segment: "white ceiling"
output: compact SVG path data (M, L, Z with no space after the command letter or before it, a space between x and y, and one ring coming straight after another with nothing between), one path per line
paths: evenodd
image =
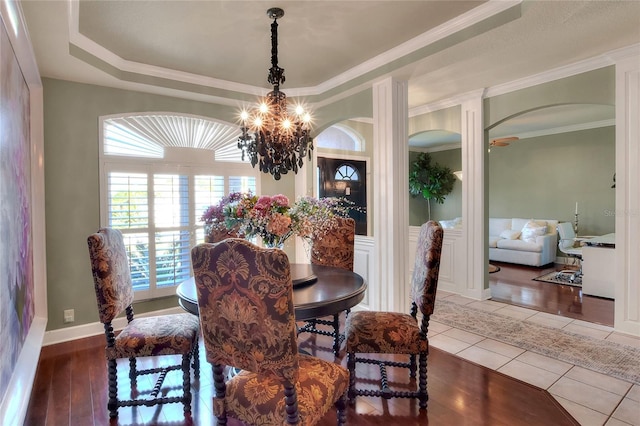
M268 8L276 6L285 9L285 16L279 20L279 65L285 69L286 82L280 87L289 96L303 96L310 103L322 104L370 86L373 81L391 75L409 81L409 105L414 108L475 90L492 87L598 56L617 49L640 43L640 1L539 1L415 1L170 1L43 1L27 0L22 5L41 76L80 82L234 105L251 100L270 89L266 79L270 63L270 19L265 15ZM605 120L593 112L589 111L590 120ZM548 120L559 117L556 110L543 118ZM562 127L575 123L557 122L553 126ZM536 131L531 124L526 131Z

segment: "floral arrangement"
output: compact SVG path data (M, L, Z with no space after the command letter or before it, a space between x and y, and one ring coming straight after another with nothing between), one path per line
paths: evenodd
M348 216L350 210L354 208L350 201L340 198L325 198L303 197L291 206L288 197L281 194L270 196L266 195L258 197L250 193L234 192L222 198L218 204L210 206L203 214L201 220L205 225L205 230L207 234L214 230L223 231L232 231L250 238L258 235L265 245L272 247L281 247L287 239L293 235L297 235L309 241L313 238L320 238L336 224L336 218Z

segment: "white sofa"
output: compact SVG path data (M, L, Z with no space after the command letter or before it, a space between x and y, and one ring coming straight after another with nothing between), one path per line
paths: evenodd
M549 220L514 218L489 218L489 260L535 266L547 265L555 262L558 238L557 233L558 220ZM451 220L440 220L443 229L462 229L462 219L458 217ZM532 227L528 227L523 236L523 230L530 221L534 222Z
M557 241L557 220L513 218L489 218L489 260L535 266L543 266L554 262L556 257Z

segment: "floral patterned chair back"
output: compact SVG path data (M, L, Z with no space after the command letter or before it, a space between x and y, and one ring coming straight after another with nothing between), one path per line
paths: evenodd
M121 232L115 229L107 228L101 228L98 233L89 236L88 241L94 279L94 285L97 299L100 322L109 323L133 302L134 296L128 258Z
M233 230L221 229L212 229L205 237L205 243L216 243L224 240L228 238L242 238L242 235L238 232Z
M324 266L330 266L349 270L353 270L354 258L355 220L351 218L337 218L337 225L322 235L314 237L311 249L311 263ZM339 356L340 348L341 344L344 339L344 334L340 332L339 312L335 314L331 320L327 319L318 318L305 321L304 325L299 328L298 333L306 332L329 336L334 338L333 349L335 357ZM347 310L346 315L351 311ZM324 326L319 328L319 325Z
M109 395L107 405L110 417L117 417L119 407L133 407L182 402L186 414L191 411L191 390L190 385L191 365L197 377L199 373L198 348L199 322L196 316L186 313L154 316L134 319L133 302L134 296L129 263L122 233L118 229L102 228L95 233L88 236L87 240L100 321L104 324L105 335L107 343L105 351L108 367ZM128 359L131 390L138 390L130 393L132 398L128 400L118 399L118 380L117 359ZM168 397L164 396L168 387L162 388L163 381L169 371L182 370L182 394ZM137 358L162 356L163 355L181 355L181 362L176 363L174 358L165 358L161 361L153 361L154 368L138 369ZM142 392L142 387L138 389L137 376L162 373L158 375L153 392ZM111 321L122 311L126 312L127 323L116 337ZM121 394L127 394L126 389L120 389Z
M216 391L213 407L219 425L227 424L227 417L235 418L247 424L260 425L276 425L289 424L312 425L320 421L335 403L337 409L338 425L345 424L346 390L348 386L348 371L338 364L298 353L291 273L287 255L280 249L261 248L246 240L230 238L216 244L200 244L192 249L192 262L197 292L200 319L207 360L212 364L214 384ZM227 379L224 373L225 365L242 369L237 375Z
M434 311L442 246L443 234L442 228L434 221L425 223L421 228L416 247L416 253L411 285L411 298L422 315L428 318Z
M311 248L311 262L315 264L337 267L353 271L354 255L355 221L351 218L337 218L338 224L333 228L323 235L315 237Z
M198 298L200 318L208 362L228 365L262 374L270 374L285 382L293 383L297 380L298 354L294 312L292 300L292 284L288 256L281 250L262 249L244 239L227 239L215 245L198 245L192 250L193 266Z

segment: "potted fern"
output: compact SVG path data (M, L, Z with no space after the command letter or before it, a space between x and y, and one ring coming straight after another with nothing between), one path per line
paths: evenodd
M430 154L426 153L420 153L412 164L409 175L409 192L412 197L422 196L427 202L429 221L431 217L430 201L433 200L439 204L443 204L446 196L453 190L454 184L456 179L450 168L432 162Z

